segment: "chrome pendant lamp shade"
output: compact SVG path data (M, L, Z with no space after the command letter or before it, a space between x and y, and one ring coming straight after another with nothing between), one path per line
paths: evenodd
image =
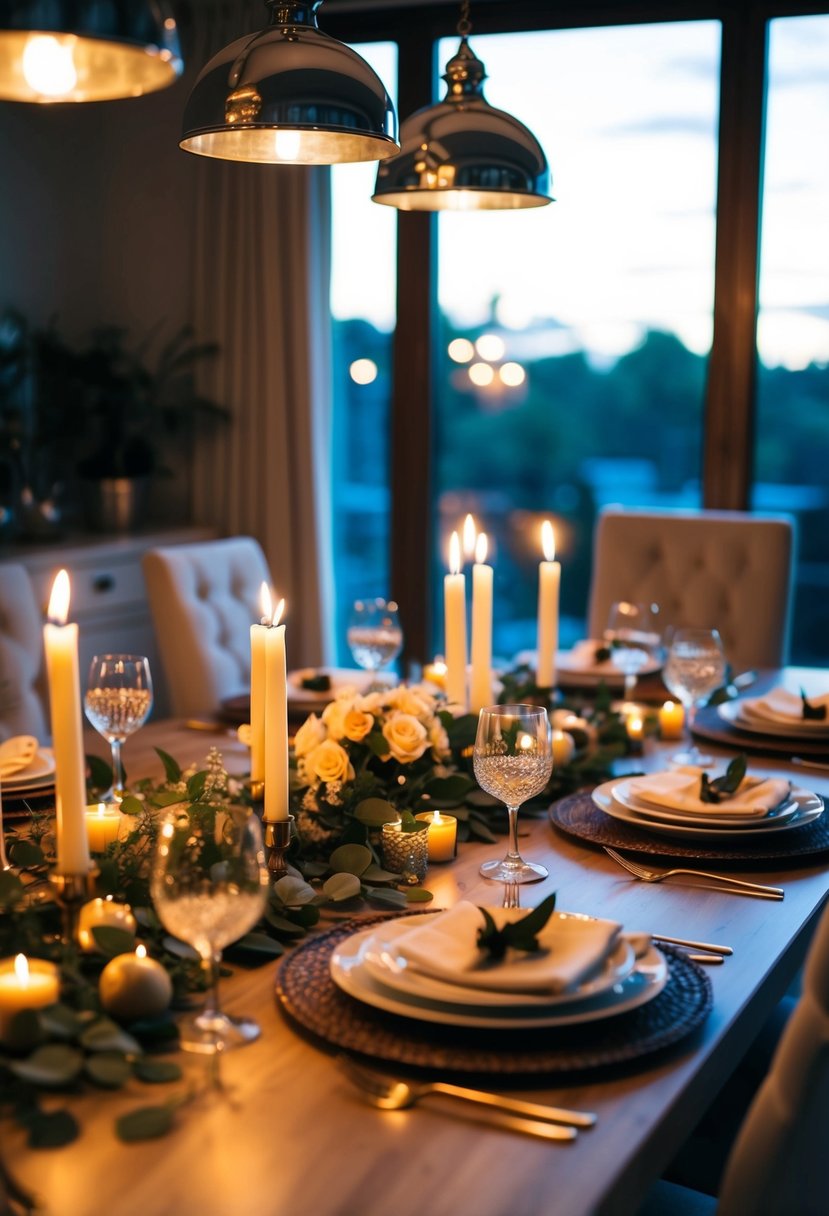
M317 29L316 14L323 0L298 3L264 0L270 11L270 26L256 35L243 37L223 49L202 70L185 109L181 147L190 152L222 159L263 163L327 164L374 160L394 155L398 151L396 114L385 88L373 69L349 47Z
M544 151L530 130L510 114L491 106L482 94L486 70L468 44L468 3L464 3L458 31L461 36L459 49L446 68L447 95L442 102L418 110L403 122L401 129L401 153L379 165L373 201L411 211L518 209L543 206L551 202L549 171Z
M176 23L169 0L0 0L0 100L42 103L104 101L143 95L169 86L181 75L183 67Z

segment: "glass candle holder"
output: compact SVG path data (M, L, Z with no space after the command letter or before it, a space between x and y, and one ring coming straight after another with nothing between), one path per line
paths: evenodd
M424 825L422 829L411 832L403 832L400 824L383 824L382 841L383 863L386 869L401 876L402 880L409 885L416 885L425 878L428 866L428 826Z

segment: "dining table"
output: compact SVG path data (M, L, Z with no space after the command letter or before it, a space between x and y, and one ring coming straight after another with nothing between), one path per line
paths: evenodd
M302 1212L323 1216L531 1216L630 1216L705 1112L799 971L829 889L829 853L727 868L729 873L782 887L786 897L775 901L740 895L680 877L656 884L640 881L620 868L599 846L557 829L548 817L519 817L522 854L547 866L549 878L520 889L521 906L530 908L555 891L558 909L610 918L632 930L728 945L734 952L722 964L704 969L712 990L711 1010L695 1031L672 1045L629 1062L570 1072L486 1076L478 1081L499 1093L596 1113L597 1122L568 1143L550 1143L492 1125L486 1113L445 1098L426 1099L411 1109L384 1111L368 1106L338 1065L336 1049L297 1023L275 995L278 973L292 954L252 969L236 966L222 984L223 1006L231 1013L255 1016L263 1030L257 1042L221 1055L221 1087L209 1083L211 1060L180 1053L188 1099L178 1110L174 1129L166 1138L125 1145L114 1134L115 1117L149 1098L136 1081L117 1093L83 1092L69 1099L83 1130L77 1142L50 1152L29 1149L22 1128L2 1124L2 1155L13 1174L55 1216L280 1216ZM219 748L229 772L245 772L249 753L227 726L151 720L123 749L129 776L162 775L157 746L186 763L203 761L209 747ZM430 866L424 885L433 895L432 909L449 908L462 899L484 906L501 906L505 889L479 875L480 863L503 852L503 843L461 843L456 860ZM829 796L829 771L795 769L785 756L751 756L751 771L789 777L824 797ZM641 754L616 761L620 773L662 768L676 744L647 737ZM818 690L826 677L816 670L786 669L771 676L793 689ZM312 936L368 914L363 911L327 912ZM501 1031L504 1054L521 1047L521 1030ZM716 742L709 747L723 764L734 752ZM89 735L89 747L106 755L101 739Z

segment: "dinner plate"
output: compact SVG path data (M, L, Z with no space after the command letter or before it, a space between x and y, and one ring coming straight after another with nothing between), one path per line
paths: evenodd
M572 683L579 679L592 683L603 681L610 685L624 685L625 673L609 659L599 662L584 662L583 649L577 647L570 651L559 652L556 659L556 670L558 675L564 675ZM661 670L661 663L650 657L636 674L637 678L655 674ZM590 644L600 649L605 643L591 640Z
M633 970L621 981L597 996L561 1007L550 1003L530 1009L524 1005L502 1006L495 1010L470 1004L446 1003L414 993L405 993L389 988L370 973L365 964L366 950L377 929L367 929L348 938L335 949L330 960L330 973L335 984L354 999L384 1011L426 1022L484 1029L544 1028L584 1023L620 1015L642 1005L656 997L663 989L668 977L667 963L659 950L653 945L637 962Z
M360 669L321 668L316 669L307 668L288 673L288 701L296 705L307 704L311 709L315 706L324 706L333 700L343 688L354 687L358 693L364 693L377 674ZM302 681L304 677L327 675L330 680L330 688L326 690L315 690L302 687ZM396 685L398 678L388 675L388 689ZM380 672L379 681L383 682L383 674Z
M645 832L696 839L716 840L746 838L747 834L746 827L734 828L697 826L686 824L660 822L646 818L639 811L635 811L619 802L615 796L615 787L628 779L616 778L597 787L592 794L593 802L606 814ZM784 822L755 827L749 830L752 839L761 835L790 830L812 823L823 814L824 806L822 799L818 795L803 789L792 789L792 798L798 803L798 812Z
M716 707L720 718L731 726L752 734L765 735L795 739L820 741L825 739L829 745L829 729L825 723L800 722L780 720L772 720L747 710L744 703L739 701L724 702Z
M420 998L427 997L445 1004L466 1006L546 1008L580 1002L603 993L626 978L634 968L636 960L632 945L626 938L621 937L596 974L573 989L557 994L547 994L501 991L452 983L419 970L398 951L397 942L421 917L401 919L381 927L365 945L363 957L365 967L369 974L385 986L398 992Z
M780 823L799 813L799 805L795 798L790 797L770 813L763 816L735 815L718 815L712 812L688 812L657 805L632 792L629 781L617 784L613 795L616 801L640 815L664 822L685 824L696 827L703 825L713 828L738 828L753 830L771 822Z
M10 777L0 780L0 787L4 793L10 794L44 788L54 784L55 764L53 750L46 748L40 748L29 765L24 769Z

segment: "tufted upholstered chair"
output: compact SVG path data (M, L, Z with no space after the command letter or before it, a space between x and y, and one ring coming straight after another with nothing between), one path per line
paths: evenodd
M0 740L19 734L33 734L42 742L48 739L42 636L42 620L28 572L23 566L15 563L1 563L0 568Z
M260 584L271 582L269 568L259 544L251 537L239 537L148 550L142 564L155 629L174 714L184 716L215 712L224 699L247 691L250 679L250 625L260 617Z
M600 515L594 535L593 566L589 605L590 637L602 638L612 601L624 599L658 603L662 626L717 628L723 638L727 657L735 669L781 666L787 659L795 537L792 521L785 517L756 515L738 512L656 512L607 508Z

